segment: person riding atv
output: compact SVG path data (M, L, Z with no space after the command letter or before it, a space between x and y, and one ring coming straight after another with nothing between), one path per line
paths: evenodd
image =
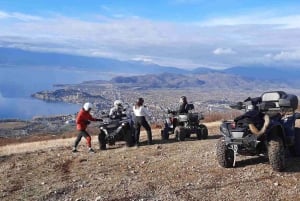
M200 113L194 113L188 112L194 109L194 105L187 102L187 98L183 95L180 99L180 105L178 110L174 110L174 111L168 109L167 114L168 112L168 119L167 117L164 123L164 127L161 131L161 136L163 140L168 140L170 134L175 134L175 138L179 141L184 141L187 137L189 138L192 133L196 133L198 139L206 139L208 136L208 131L206 126L202 124L199 124L200 120L204 119L203 115Z
M220 127L220 130L223 137L218 140L217 147L217 159L220 165L225 168L234 167L236 162L236 158L238 154L243 155L250 155L267 156L274 171L283 171L286 165L285 160L286 149L293 152L295 143L295 120L300 117L295 111L298 106L298 100L297 96L280 91L272 91L263 93L260 97L254 98L248 98L244 101L231 106L234 109L245 110L245 113L237 117L232 121L223 121Z
M118 100L114 101L114 106L110 109L109 116L110 118L115 119L121 118L124 110L123 106L123 102L121 100Z
M114 106L110 111L108 115L104 115L103 118L103 122L101 122L99 128L100 128L100 132L98 136L100 150L105 150L106 148L106 144L113 145L114 145L116 141L124 141L126 142L126 146L133 146L134 142L133 127L132 117L127 113L125 108L123 106L123 102L119 100L115 100L117 101L114 101Z

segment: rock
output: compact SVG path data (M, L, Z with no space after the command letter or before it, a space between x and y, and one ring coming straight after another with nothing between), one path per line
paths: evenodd
M103 197L99 196L97 197L96 197L95 201L101 201L103 199L101 198Z
M190 183L186 183L185 186L192 186L194 184Z

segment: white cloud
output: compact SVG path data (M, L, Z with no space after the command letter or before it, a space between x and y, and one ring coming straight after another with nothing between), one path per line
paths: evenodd
M300 15L298 14L291 14L282 16L278 16L274 13L270 11L262 13L262 12L257 13L253 13L246 15L240 15L229 17L219 17L206 20L199 23L200 25L205 26L227 26L248 25L276 25L283 28L300 28Z
M130 60L137 61L139 61L147 63L152 63L153 61L153 59L151 57L142 55L139 55L135 57Z
M109 18L104 16L98 16L90 21L81 20L58 15L43 17L4 12L0 12L0 46L19 48L38 51L50 51L98 57L106 57L124 60L136 60L157 63L157 64L187 68L203 66L210 67L227 67L268 61L269 62L295 60L299 55L295 50L300 49L300 27L297 22L288 22L292 16L278 17L265 19L255 15L233 18L212 19L197 24L193 23L174 23L153 21L136 17ZM14 15L14 19L28 19L26 20L10 20ZM264 20L269 22L263 25ZM293 29L289 28L293 25Z
M0 19L9 18L9 16L6 12L0 11Z
M225 55L228 54L226 55L231 54L235 54L237 53L230 48L218 48L216 49L212 52L216 55Z
M174 3L179 4L189 4L200 3L206 0L173 0Z
M14 19L22 21L35 21L42 20L42 18L38 16L29 15L17 12L11 12L11 13L0 11L0 19Z
M274 54L267 54L266 57L270 58L276 61L300 61L300 50L296 51L283 51L279 53L272 55Z

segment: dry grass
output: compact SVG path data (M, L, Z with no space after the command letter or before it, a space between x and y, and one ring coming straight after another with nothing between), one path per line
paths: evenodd
M265 159L253 157L240 157L236 168L226 169L219 167L215 158L215 143L220 136L213 132L218 130L217 123L209 123L209 140L199 140L191 139L184 142L176 142L172 140L166 142L160 141L159 130L153 130L155 145L136 148L125 148L122 142L109 148L109 150L101 152L97 150L97 154L88 154L84 140L80 144L79 153L71 154L71 148L74 138L66 139L50 140L46 142L33 142L23 146L19 145L11 150L11 154L5 154L0 157L1 168L0 173L0 199L5 201L16 200L45 200L49 201L64 200L80 200L85 201L94 200L113 201L142 200L146 201L163 200L171 201L184 200L237 200L241 198L248 200L297 200L300 196L300 158L289 159L287 173L274 173ZM142 141L146 141L146 133L141 132ZM97 147L97 143L93 136L93 146ZM23 147L25 152L17 152ZM37 148L31 152L31 147Z
M21 128L27 126L27 123L25 122L18 122L12 121L14 122L0 122L0 129L10 129Z
M215 145L219 136L219 122L204 123L209 128L209 139L203 140L189 139L183 142L177 142L172 139L168 141L161 141L159 129L153 129L153 139L156 144L151 146L145 146L146 138L145 131L141 133L142 146L138 148L125 148L123 141L114 146L110 146L107 151L99 151L96 136L92 136L92 145L97 150L95 154L88 154L84 138L80 143L79 152L75 154L71 153L74 137L16 144L12 144L0 147L0 162L1 166L0 173L0 200L6 201L15 200L41 200L54 201L58 200L81 201L99 200L104 201L151 201L164 200L168 201L197 200L237 200L242 198L246 200L297 200L300 196L300 158L288 158L286 172L281 173L273 172L266 158L258 157L243 157L239 156L236 168L225 169L220 167L215 158Z
M204 122L214 122L218 121L227 120L233 119L238 116L241 115L242 112L240 111L228 111L226 112L214 112L205 114L205 117Z

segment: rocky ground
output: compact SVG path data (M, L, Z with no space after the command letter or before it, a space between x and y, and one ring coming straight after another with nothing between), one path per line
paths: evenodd
M95 154L87 153L85 142L81 142L78 154L71 153L71 148L74 138L58 139L54 142L46 141L0 146L0 162L1 166L0 173L0 200L67 200L71 201L88 200L118 201L137 200L143 201L154 200L241 200L300 200L300 157L288 158L287 169L283 173L274 172L264 157L239 157L235 168L225 169L220 167L216 160L215 146L218 138L220 137L217 124L209 124L209 138L205 140L190 139L183 142L176 142L172 140L166 142L160 141L159 130L154 130L154 146L143 145L138 148L125 148L123 141L105 151L96 150ZM93 146L98 149L96 136L93 136ZM146 142L146 134L142 132L142 141Z

